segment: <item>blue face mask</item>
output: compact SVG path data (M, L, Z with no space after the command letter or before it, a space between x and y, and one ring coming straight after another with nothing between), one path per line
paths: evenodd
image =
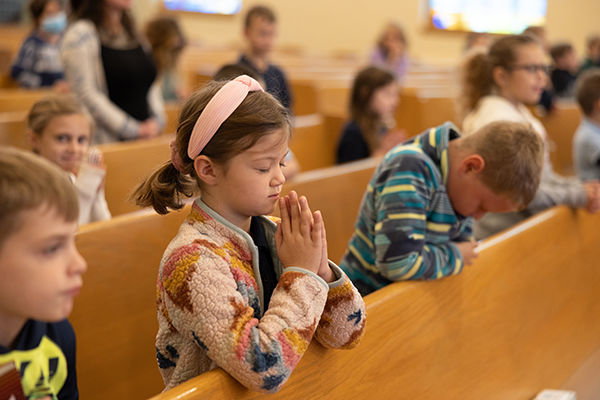
M63 12L58 13L58 14L44 18L41 23L41 30L50 34L59 34L65 29L67 22L66 14Z

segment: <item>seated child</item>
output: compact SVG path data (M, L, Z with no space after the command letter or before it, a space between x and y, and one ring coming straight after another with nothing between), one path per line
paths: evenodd
M581 122L573 138L573 159L576 172L579 178L584 181L593 180L600 180L600 69L591 69L582 73L576 85L577 89L576 94L577 100L584 114Z
M550 53L554 63L554 68L551 74L551 81L556 95L560 97L573 97L573 88L579 67L574 49L571 44L564 43L551 46Z
M582 64L579 73L591 68L600 67L600 35L594 34L589 36L587 40L587 53L586 58Z
M77 384L75 360L75 334L67 318L72 310L74 298L82 287L82 275L88 266L75 247L75 236L77 229L78 206L75 192L68 178L57 166L42 158L15 148L0 146L0 244L0 339L0 365L12 362L21 375L21 384L25 397L32 399L51 399L66 400L79 398Z
M264 83L265 90L277 99L291 112L293 108L293 104L292 93L286 77L282 70L271 62L270 57L275 41L277 33L277 22L275 14L271 8L259 5L251 8L246 15L244 25L244 37L247 47L245 51L241 56L237 64L242 65L258 72Z
M280 197L284 181L283 167L291 134L290 114L272 95L265 93L256 80L244 75L232 81L210 81L189 99L181 113L176 139L171 142L171 160L150 175L133 195L139 206L152 206L161 214L182 207L182 200L200 191L186 220L166 250L159 269L157 296L159 328L156 341L157 359L167 389L219 366L242 384L255 391L270 393L278 391L288 379L314 336L323 345L330 348L350 349L358 345L362 339L365 322L365 305L360 295L338 266L328 261L324 227L321 212L312 213L305 198L291 192L288 196ZM281 221L276 223L266 217L274 211L279 203Z
M350 162L374 156L381 156L394 146L406 139L406 133L402 130L393 130L396 123L394 113L399 103L399 86L393 73L379 67L371 66L360 71L355 78L352 89L350 103L350 109L351 121L344 126L337 149L337 163Z
M34 31L25 39L13 64L11 73L12 79L18 82L20 86L31 89L55 86L59 92L69 92L68 84L64 81L63 68L60 60L59 43L62 33L66 26L66 15L59 0L31 0L29 7L34 23Z
M148 22L145 32L146 36L152 47L153 56L157 66L158 78L161 84L163 97L165 101L174 101L185 100L188 95L187 91L180 80L178 70L178 61L182 51L186 45L186 38L179 24L175 18L167 16L160 16Z
M377 43L376 48L371 52L370 59L371 64L387 70L393 73L398 82L403 82L409 72L411 61L407 53L408 44L406 34L404 30L400 24L393 22L389 22L385 27Z
M481 218L487 211L506 212L524 208L534 196L540 181L543 162L543 143L540 137L523 123L499 122L489 125L471 136L461 137L458 129L450 123L431 129L396 147L386 154L372 177L365 193L355 226L355 231L340 265L360 291L363 296L392 282L413 279L436 279L460 273L464 265L470 265L475 256L476 243L472 241L472 220Z
M66 171L76 187L79 199L79 208L80 212L79 223L81 225L91 222L110 219L111 215L104 194L104 181L106 173L106 169L101 152L97 148L89 149L93 128L93 121L85 109L73 97L66 95L53 95L45 98L34 104L27 118L28 123L27 138L34 152L50 160Z

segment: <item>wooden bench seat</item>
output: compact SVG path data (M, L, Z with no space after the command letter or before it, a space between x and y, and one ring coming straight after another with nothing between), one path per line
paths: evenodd
M29 111L14 111L12 112L0 112L0 145L12 146L29 150L30 148L26 136L27 123L26 119Z
M102 151L107 168L105 183L105 196L110 210L113 216L120 215L140 209L128 200L135 187L149 174L157 167L170 159L170 153L169 142L175 137L172 133L148 140L140 140L128 142L121 142L99 145L98 148Z
M53 93L51 90L37 90L15 89L0 89L0 113L7 112L28 112L35 103L41 99Z
M458 276L430 282L405 282L392 284L367 296L367 325L365 338L359 347L350 351L327 350L313 341L283 389L269 398L286 399L326 398L331 399L363 398L374 399L454 399L531 400L541 389L561 387L600 347L600 271L597 267L600 256L600 216L558 207L547 211L503 234L492 239L483 246L475 263ZM245 388L221 369L215 369L151 399L155 400L228 399L255 399L263 396ZM599 385L597 372L591 382L584 382L584 386ZM591 397L578 397L582 400L599 398L597 392Z
M74 310L70 318L76 332L78 343L78 376L81 398L89 400L120 399L144 399L159 393L164 388L155 357L154 342L158 327L155 302L157 272L162 255L189 211L189 206L183 210L162 216L148 210L122 215L107 221L89 224L82 227L77 239L78 249L88 262L88 270L84 276L84 286L80 296L76 299ZM300 174L283 189L286 193L293 189L308 196L314 209L321 209L326 220L330 257L338 262L353 230L354 217L367 181L374 166L372 159L346 166ZM332 196L345 199L334 208L330 200Z

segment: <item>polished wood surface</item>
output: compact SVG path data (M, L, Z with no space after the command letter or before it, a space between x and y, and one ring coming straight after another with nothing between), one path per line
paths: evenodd
M14 146L20 148L29 150L30 148L26 136L27 123L26 119L29 112L23 111L17 112L0 112L0 145Z
M163 216L147 211L120 216L111 220L89 224L82 227L77 237L77 247L89 265L84 277L84 285L80 295L75 301L74 310L69 318L75 330L77 339L77 364L78 384L81 398L89 400L124 399L142 399L153 395L164 389L155 356L154 343L158 327L155 302L157 272L163 252L189 212L188 208Z
M53 92L49 90L37 90L15 89L0 89L0 113L7 112L28 112L35 103L44 97L52 94Z
M548 114L540 119L547 131L550 144L550 157L555 171L563 175L567 176L575 174L573 163L572 147L573 148L572 142L575 132L581 121L582 113L578 105L572 102L562 102L557 105L557 110L552 113Z
M359 348L348 351L327 350L314 341L281 391L268 397L273 399L346 398L433 400L448 399L530 400L542 389L559 387L600 348L600 271L597 267L599 257L600 217L559 207L547 211L503 234L490 239L482 249L476 262L458 276L430 282L412 282L392 284L366 297L367 311L367 332ZM220 368L192 379L152 400L228 399L255 399L263 396L246 389ZM597 383L597 373L591 378Z
M128 142L121 142L101 145L97 147L102 151L107 168L105 183L105 196L110 210L113 216L123 214L140 209L129 201L129 196L137 185L158 166L165 162L170 160L170 153L169 142L175 137L171 133L148 140L140 140Z

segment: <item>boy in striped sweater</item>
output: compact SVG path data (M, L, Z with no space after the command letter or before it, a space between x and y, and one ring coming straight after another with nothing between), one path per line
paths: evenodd
M455 126L448 122L436 128L433 128L394 148L386 154L372 177L362 201L353 236L340 265L363 296L394 281L421 279L436 279L460 273L464 264L469 265L476 256L476 244L472 238L472 222L488 212L508 212L522 209L533 199L540 181L543 162L543 143L539 136L529 127L523 124L508 122L496 122L486 126L471 136L463 137Z

